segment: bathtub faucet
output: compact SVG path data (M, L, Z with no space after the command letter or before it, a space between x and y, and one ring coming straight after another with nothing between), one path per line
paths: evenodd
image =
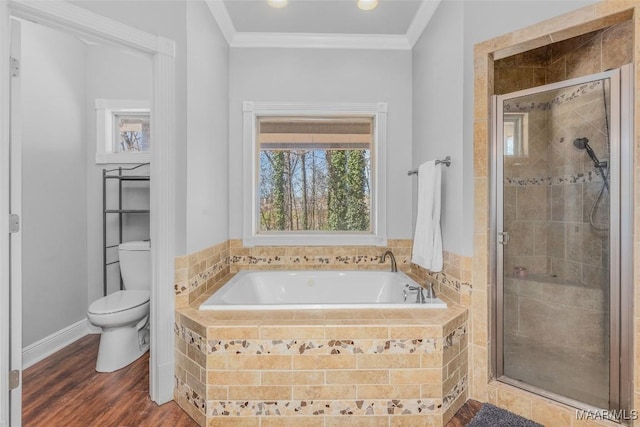
M391 271L393 272L397 272L397 265L395 257L391 251L387 251L381 256L380 263L384 263L386 260L387 256L389 256L391 261Z
M420 286L411 286L407 284L406 286L408 290L413 291L417 291L416 298L416 303L421 304L427 303L426 302L424 294L424 288Z

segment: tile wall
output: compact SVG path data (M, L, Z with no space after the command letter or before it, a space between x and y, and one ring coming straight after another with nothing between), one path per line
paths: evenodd
M380 263L382 254L388 250L392 251L396 259L398 269L405 272L409 272L411 267L411 239L389 239L387 247L367 246L307 246L303 247L289 246L280 246L276 247L268 246L242 247L242 240L230 240L229 245L230 266L232 273L240 270L255 269L275 270L286 269L303 270L307 269L346 270L371 269L390 270L390 261L387 257L386 263Z

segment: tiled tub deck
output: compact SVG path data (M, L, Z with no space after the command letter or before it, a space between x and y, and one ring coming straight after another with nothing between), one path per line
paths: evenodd
M330 310L288 311L199 311L195 307L232 276L228 276L190 305L177 308L175 329L176 341L175 401L202 426L338 426L342 425L409 426L441 426L451 418L467 397L467 311L458 306L437 310Z

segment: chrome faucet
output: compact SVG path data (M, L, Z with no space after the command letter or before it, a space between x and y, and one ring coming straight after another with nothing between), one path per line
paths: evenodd
M416 299L415 303L422 304L426 303L424 295L424 288L421 286L411 286L407 284L406 285L407 289L411 291L417 291L416 295Z
M436 297L435 291L433 287L433 283L428 281L427 282L426 297L425 294L425 289L421 286L412 286L406 283L405 287L410 291L416 291L416 303L421 304L425 304L427 299L435 299ZM406 291L402 293L404 293L405 297L406 302Z
M387 251L381 256L380 263L384 263L386 260L387 256L389 256L391 260L391 271L393 272L397 272L397 265L395 257L391 251Z

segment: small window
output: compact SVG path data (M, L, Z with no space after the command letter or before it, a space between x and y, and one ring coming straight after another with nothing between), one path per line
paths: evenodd
M119 153L141 153L150 152L149 138L150 132L150 118L149 114L116 113L114 115L115 135L118 142L114 150Z
M386 121L386 104L338 104L334 105L262 103L245 102L244 107L245 200L243 242L245 246L266 245L386 245L385 167Z
M96 106L97 149L96 158L96 163L134 163L149 162L151 158L150 115L150 105L149 101L131 100L118 100L96 99Z
M528 157L528 113L504 113L504 156L511 157Z

